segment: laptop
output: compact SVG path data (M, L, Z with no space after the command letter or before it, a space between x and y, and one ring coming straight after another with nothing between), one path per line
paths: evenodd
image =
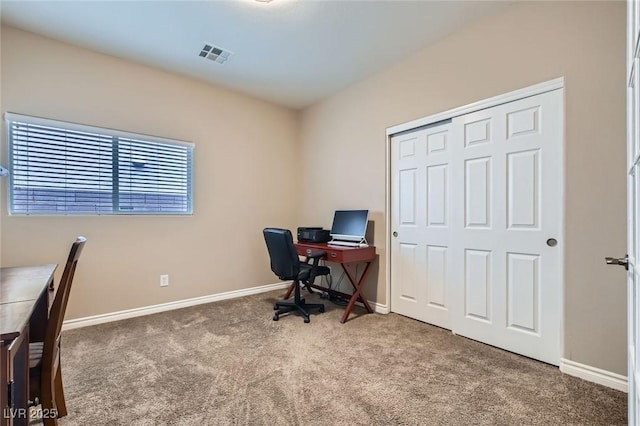
M368 245L365 237L368 221L368 210L335 210L333 222L330 233L331 239L328 244L333 245L351 246L355 247Z

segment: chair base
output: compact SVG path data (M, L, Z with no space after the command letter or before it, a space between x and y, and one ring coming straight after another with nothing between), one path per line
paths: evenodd
M285 301L278 302L274 304L274 310L276 310L273 317L273 321L278 321L281 314L292 312L300 312L304 319L305 323L310 323L309 310L314 309L318 309L321 314L326 310L323 304L309 304L305 303L305 299L300 299L302 300L289 302Z

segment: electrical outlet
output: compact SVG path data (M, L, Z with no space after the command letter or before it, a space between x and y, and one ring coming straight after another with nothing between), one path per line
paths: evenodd
M169 284L169 275L160 275L160 286L168 286Z

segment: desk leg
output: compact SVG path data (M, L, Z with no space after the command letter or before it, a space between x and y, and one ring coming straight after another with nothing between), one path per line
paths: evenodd
M349 301L340 321L341 323L345 323L356 301L360 300L364 305L368 313L374 313L367 299L362 295L362 289L368 273L371 262L366 262L365 270L363 272L359 280L357 278L346 266L345 264L341 264L343 269L347 275L349 280L353 287L354 291Z
M10 342L0 341L0 386L3 386L0 390L0 426L4 426L9 425L11 411L10 410L10 405L8 399L8 389L11 375L10 374L9 346Z
M0 383L2 387L0 394L0 403L1 407L0 418L0 425L5 426L25 426L29 424L28 389L29 373L28 364L29 360L28 329L15 339L9 342L0 342L0 361L1 365L0 378ZM11 388L11 395L9 395L9 383L13 381Z
M29 408L28 404L29 390L29 332L27 328L23 335L18 338L10 347L10 352L14 352L12 362L12 372L14 383L14 389L15 393L14 400L17 411L13 421L13 426L24 425L28 425L29 421Z
M295 282L292 282L289 288L288 288L287 292L284 297L284 301L285 300L289 299L291 295L295 288Z

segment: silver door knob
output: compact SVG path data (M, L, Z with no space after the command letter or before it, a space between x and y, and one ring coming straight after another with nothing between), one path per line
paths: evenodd
M628 254L627 256L626 254L624 258L620 258L606 257L605 259L607 264L611 265L615 265L624 266L625 270L628 270Z
M394 231L392 235L395 237L399 236L398 235L398 233Z

